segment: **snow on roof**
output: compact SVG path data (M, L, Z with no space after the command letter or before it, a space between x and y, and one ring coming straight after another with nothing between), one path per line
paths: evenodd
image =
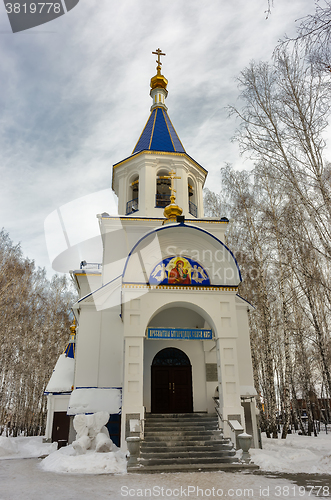
M45 393L56 393L71 392L74 380L74 369L75 361L73 357L67 357L65 353L60 355L60 356L56 364L51 377L46 388Z
M242 386L241 384L240 389L240 396L243 397L248 397L257 396L257 392L255 388L252 386Z
M120 414L122 403L122 398L121 389L117 388L77 388L71 394L68 407L68 415L72 415L88 413L95 413L100 411L104 411L110 414Z

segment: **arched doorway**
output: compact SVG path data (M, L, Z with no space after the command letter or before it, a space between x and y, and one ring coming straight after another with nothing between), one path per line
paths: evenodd
M179 349L171 347L163 349L156 354L153 360L151 368L151 409L152 413L187 413L193 411L192 382L192 369L190 361L187 355Z

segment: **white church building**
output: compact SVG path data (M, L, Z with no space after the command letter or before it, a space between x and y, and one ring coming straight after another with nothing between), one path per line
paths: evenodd
M112 187L118 198L118 217L103 213L98 218L103 247L103 259L99 266L82 262L79 269L72 272L80 297L73 308L77 326L72 328L72 348L67 348L57 364L46 390L48 396L47 439L72 441L74 435L70 423L74 414L106 411L111 415L108 427L113 441L125 448L127 437L139 433L144 440L144 423L148 414L186 415L192 413L215 415L215 400L220 424L225 436L235 440L236 429L244 430L253 436L253 446L259 446L248 318L250 304L237 293L242 277L234 255L226 245L225 235L229 223L228 219L205 218L203 208L203 188L208 172L186 152L170 120L165 102L168 94L166 78L161 74L160 52L158 48L157 74L150 80L152 104L147 122L131 155L113 166Z

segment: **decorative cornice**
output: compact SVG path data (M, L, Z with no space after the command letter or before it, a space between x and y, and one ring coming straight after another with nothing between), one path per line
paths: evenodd
M123 283L122 288L134 289L138 288L142 288L154 290L162 289L163 290L168 290L175 291L173 290L186 291L225 291L238 292L238 286L187 286L165 285L152 285L148 284L128 283Z
M178 156L186 157L188 159L202 172L203 172L206 176L208 172L192 158L186 153L176 152L152 151L154 150L143 150L139 152L134 154L118 163L113 165L113 170L114 170L120 166L121 166L127 162L130 161L134 158L136 158L143 154L165 155Z
M99 218L104 219L124 220L139 221L164 221L164 218L144 218L146 217L135 218L127 216L120 217L106 216L102 216ZM230 222L218 220L211 220L195 219L191 219L185 218L185 222L188 223L198 223L196 222L203 223L223 224L227 224Z

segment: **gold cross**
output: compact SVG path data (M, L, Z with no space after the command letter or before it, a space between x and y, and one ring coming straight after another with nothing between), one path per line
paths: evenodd
M168 176L162 176L163 179L171 179L171 185L169 188L171 191L171 197L174 197L175 200L175 195L176 191L174 188L174 179L181 179L181 177L175 175L177 174L173 171L170 171Z
M154 52L151 53L154 54L158 56L158 60L156 61L158 65L157 69L161 69L161 67L162 63L160 59L160 56L165 56L166 54L162 52L160 48L159 48Z

